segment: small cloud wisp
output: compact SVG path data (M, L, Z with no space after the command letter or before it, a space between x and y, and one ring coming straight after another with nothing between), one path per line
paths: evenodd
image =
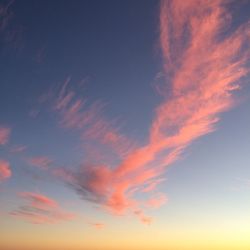
M27 163L31 166L37 167L43 169L48 169L53 161L47 157L45 156L38 156L36 157L31 157L27 159Z
M53 224L65 221L73 220L76 216L72 213L70 213L62 209L56 201L44 195L36 193L28 192L19 193L19 197L20 197L25 201L25 205L20 206L15 210L10 213L10 215L25 220L34 224Z
M0 159L0 182L11 177L12 173L10 167L9 162Z
M10 133L11 132L10 128L5 127L1 126L0 127L0 145L3 145L7 143L9 139Z

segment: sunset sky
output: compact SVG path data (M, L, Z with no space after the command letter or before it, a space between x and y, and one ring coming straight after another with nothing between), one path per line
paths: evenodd
M194 0L105 0L44 0L0 1L0 250L250 250L250 242L250 74L250 1Z

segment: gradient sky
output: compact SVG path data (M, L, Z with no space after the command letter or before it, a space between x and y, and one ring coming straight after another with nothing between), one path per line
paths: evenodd
M250 1L148 0L127 1L67 0L31 0L17 1L0 1L0 250L138 250L250 250L250 112L249 60L250 56Z

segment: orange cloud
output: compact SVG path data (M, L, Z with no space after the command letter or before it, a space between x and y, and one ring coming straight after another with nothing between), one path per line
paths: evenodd
M20 206L18 209L11 212L10 215L16 217L23 219L35 224L53 224L74 219L75 218L75 214L65 211L59 207L58 203L54 200L44 195L35 193L27 192L21 192L23 193L19 193L19 196L24 199L25 203L25 205Z
M7 143L10 135L11 130L10 129L10 128L0 126L0 145L3 145Z
M11 175L12 174L11 171L9 164L7 161L3 160L0 159L0 182L4 180L5 179L9 178Z

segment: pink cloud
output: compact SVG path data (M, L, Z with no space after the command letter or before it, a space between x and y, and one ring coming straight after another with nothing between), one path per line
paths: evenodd
M78 170L68 172L70 185L80 194L82 198L96 203L115 214L122 214L131 211L143 222L150 222L151 218L145 216L143 211L140 207L141 202L136 198L139 193L153 191L161 181L166 171L166 167L180 159L183 151L195 140L204 135L214 131L219 120L219 114L229 109L235 105L233 91L240 89L240 80L249 73L246 63L250 60L249 41L250 36L249 23L240 25L235 31L230 31L231 15L224 1L186 1L177 0L173 1L161 1L160 12L160 43L164 65L162 74L166 79L166 86L171 83L171 93L166 94L163 88L158 90L163 98L162 103L156 108L153 120L149 130L148 141L143 145L134 147L120 157L120 162L116 166L105 164L94 165L89 164L81 166ZM100 115L101 107L95 104L86 109L86 101L78 99L74 100L75 93L66 91L65 85L60 93L55 107L61 115L62 123L65 127L79 129L85 138L93 138L102 143L110 145L119 150L120 138L125 138L116 131L109 122ZM155 208L164 204L167 200L165 196L161 194L148 200L147 206Z
M5 127L1 127L0 125L0 145L3 145L7 143L9 139L10 133L11 132L10 128Z
M0 159L0 182L10 177L12 173L10 167L9 162Z
M25 205L20 206L17 210L10 212L10 215L19 218L26 220L29 222L36 224L53 224L65 221L73 220L75 218L75 214L71 213L68 212L59 207L58 203L54 200L44 195L35 193L27 192L23 192L18 195L24 200L25 204Z
M56 97L54 101L53 108L59 115L60 120L59 122L62 127L75 130L81 133L81 137L83 141L94 141L99 144L109 147L112 151L120 157L124 156L128 152L131 147L132 142L124 135L123 136L115 126L115 121L110 121L104 117L102 113L104 106L104 104L98 101L90 105L88 103L86 99L78 97L75 91L71 90L69 86L72 78L68 77L57 94L55 94Z
M13 14L9 9L13 2L14 1L9 1L9 3L5 5L1 4L0 5L0 32L3 32L7 27L13 15Z
M55 201L43 195L35 193L27 192L23 192L19 193L19 196L29 201L31 205L32 206L37 208L46 207L57 207L58 205Z
M129 152L132 142L127 138L123 135L119 133L118 129L117 129L113 126L111 122L109 122L101 116L97 116L96 119L92 123L83 133L83 139L85 138L95 140L104 145L108 146L116 153L120 156L126 155L127 152Z
M33 166L44 169L48 169L51 164L53 161L47 157L45 156L39 156L35 157L32 157L27 159L27 163L32 166Z

